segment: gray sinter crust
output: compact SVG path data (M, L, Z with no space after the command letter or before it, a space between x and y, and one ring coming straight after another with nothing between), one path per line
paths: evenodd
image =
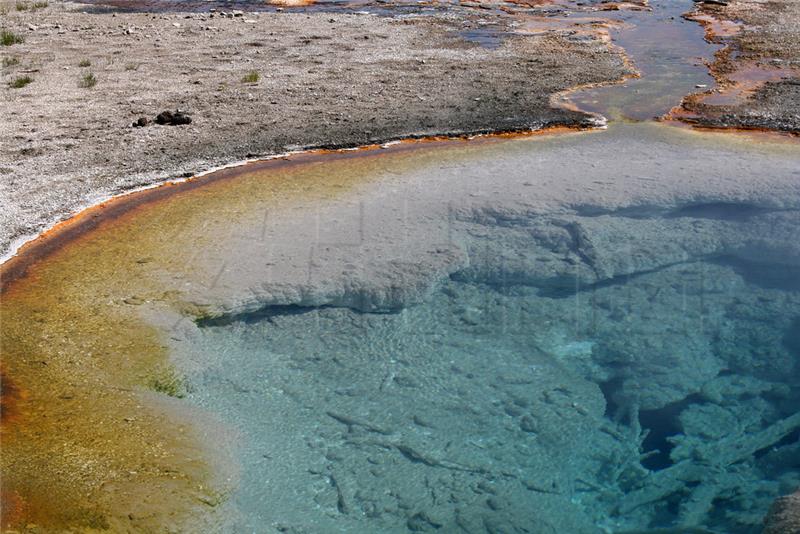
M558 33L505 40L499 48L485 48L458 37L464 22L490 21L502 26L509 20L481 11L457 11L438 15L393 19L367 15L311 13L262 13L233 18L208 18L208 14L86 14L55 1L47 9L4 14L4 25L24 35L26 41L7 50L21 59L20 65L2 70L5 81L21 70L35 69L34 82L24 89L3 89L0 112L5 124L0 140L4 192L0 223L0 249L6 252L12 239L39 231L48 223L109 194L258 155L267 155L307 146L351 146L417 135L540 128L548 126L588 124L584 114L549 107L550 94L581 84L614 81L627 72L621 56L600 40L575 39ZM131 128L132 122L176 107L190 112L191 125ZM90 70L98 81L92 89L78 87L79 78ZM257 83L243 83L242 78L253 70L261 76ZM77 66L87 58L92 67Z

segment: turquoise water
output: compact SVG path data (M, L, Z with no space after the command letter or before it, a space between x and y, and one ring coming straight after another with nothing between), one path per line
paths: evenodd
M585 228L584 244L610 229L622 236L625 227L704 228L721 225L749 241L789 238L800 229L797 210L761 210L745 204L707 203L665 212L633 212L622 217L592 214L575 219L575 227L552 218L483 221L480 228L471 226L470 265L442 280L424 303L384 314L363 313L342 307L271 307L201 325L188 352L203 365L188 374L190 398L239 431L241 482L232 498L240 513L231 528L238 532L638 532L662 527L692 527L720 533L759 533L763 515L776 497L800 487L800 269L794 260L715 255L665 264L586 285L583 277L530 275L553 257L572 257L577 271L580 265L599 265L596 258L631 255L630 240L613 241L596 254L582 246L576 228ZM561 242L558 228L569 230L573 243ZM672 245L692 247L678 238Z
M508 143L469 155L443 153L413 171L382 170L374 185L341 200L266 214L271 229L237 229L235 233L270 236L263 244L247 239L219 245L220 286L201 296L231 312L178 333L175 360L186 378L189 399L230 428L241 473L229 498L235 512L229 520L230 532L472 532L549 534L678 532L757 533L773 500L800 487L800 205L798 153L749 141L732 144L640 123L590 135ZM658 3L654 13L625 13L619 18L639 25L616 34L645 76L639 81L581 92L572 99L588 110L640 122L665 112L696 84L709 81L696 56L710 51L700 28L679 19L687 2Z

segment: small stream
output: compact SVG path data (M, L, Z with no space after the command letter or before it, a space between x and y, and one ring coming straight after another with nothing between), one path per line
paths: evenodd
M622 25L612 33L613 43L622 48L640 73L640 77L628 79L624 83L583 90L569 96L569 100L581 110L600 114L612 120L625 120L640 121L660 118L680 103L684 96L714 86L714 81L705 64L720 47L705 41L703 28L695 22L686 20L681 17L692 9L692 2L674 1L652 1L652 11L622 11L603 13L603 17L617 22Z

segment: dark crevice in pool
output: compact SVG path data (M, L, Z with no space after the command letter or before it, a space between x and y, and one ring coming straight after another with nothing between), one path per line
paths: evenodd
M399 313L401 309L366 311L347 306L327 305L312 306L292 305L269 305L257 310L239 313L223 314L218 316L197 318L194 322L199 328L227 326L237 323L254 324L263 321L271 322L277 317L303 315L326 309L346 309L356 314L378 314L382 315Z
M574 278L560 278L542 285L538 292L539 296L551 298L567 298L575 296L578 292L587 292L615 286L621 286L629 283L639 277L656 273L681 265L687 265L709 261L711 257L700 257L698 258L693 258L689 261L683 261L663 264L658 266L657 268L638 271L634 273L624 274L601 280L593 283L581 285L577 284Z
M633 206L617 209L610 209L589 205L579 205L571 207L575 214L584 217L593 217L612 216L632 219L681 218L689 218L744 222L754 217L773 213L796 212L798 209L769 208L750 203L728 202L689 203L672 209L651 205Z
M262 321L271 321L274 317L298 315L306 314L328 306L311 307L295 305L273 305L251 312L228 314L212 317L205 317L196 319L195 322L199 327L211 327L228 326L236 323L253 324Z
M785 291L800 291L800 266L778 263L772 259L768 258L763 263L731 256L721 256L710 261L719 265L730 267L747 282L765 289L775 289Z
M654 206L634 206L615 210L611 210L594 206L580 206L571 208L580 216L587 217L614 216L635 219L648 219L662 217L667 211L666 209Z
M775 443L765 448L759 450L754 453L754 457L758 460L779 449L786 446L797 445L800 440L800 428L798 428ZM800 458L796 460L800 463Z
M753 217L763 214L789 210L782 210L763 207L748 203L726 202L710 202L685 205L670 212L666 217L673 218L679 218L684 217L731 221L745 221Z
M654 410L643 410L639 412L639 421L643 431L648 432L642 443L642 452L645 456L641 462L644 467L652 471L659 471L673 466L670 454L675 445L668 438L682 433L679 417L682 411L690 405L702 402L701 398L697 395L692 395L682 400Z

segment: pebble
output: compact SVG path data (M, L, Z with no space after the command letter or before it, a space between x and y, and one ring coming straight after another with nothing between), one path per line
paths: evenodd
M535 421L532 417L528 416L523 416L520 420L520 429L526 432L531 433L535 433L537 430L537 426Z
M155 122L161 125L183 125L192 123L192 118L187 114L179 110L174 112L166 110L157 115Z

